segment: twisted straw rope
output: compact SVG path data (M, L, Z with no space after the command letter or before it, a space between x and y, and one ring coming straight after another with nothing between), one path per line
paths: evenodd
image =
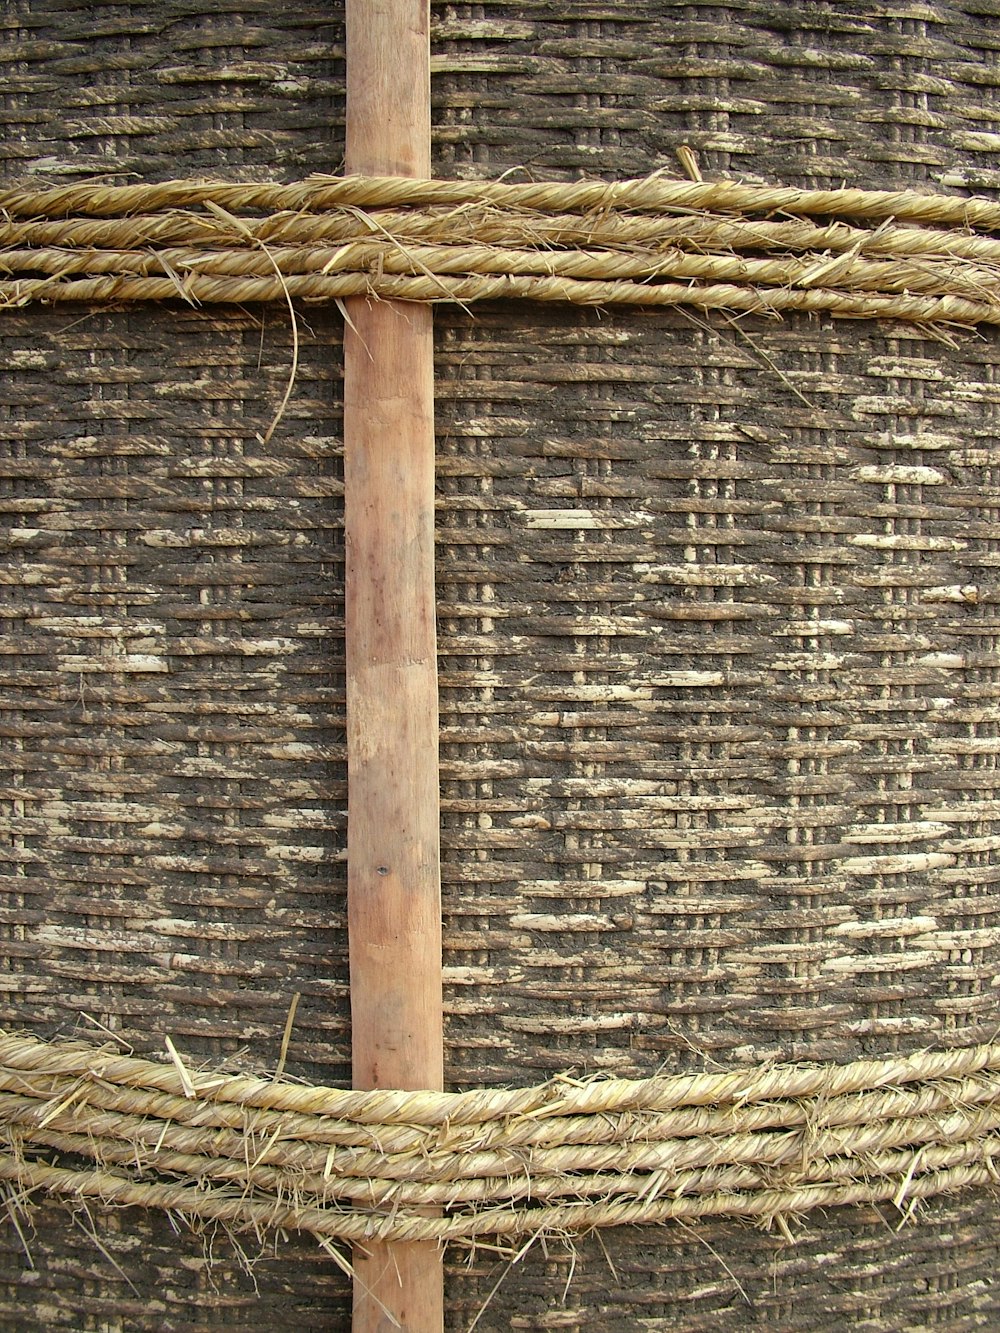
M369 207L405 207L450 206L486 202L542 212L577 211L714 211L844 216L874 220L896 219L963 227L1000 228L1000 205L986 199L850 189L819 191L728 183L672 181L656 176L613 183L597 182L513 184L496 182L424 180L396 177L333 177L317 175L303 182L290 184L228 184L184 180L129 186L77 184L39 190L13 189L0 194L0 208L12 217L64 217L76 212L97 218L198 205L208 196L226 209L321 211L340 206Z
M19 1190L161 1208L242 1228L277 1226L307 1230L326 1238L470 1240L682 1218L736 1216L767 1221L824 1204L916 1200L997 1177L993 1159L1000 1157L1000 1045L835 1066L783 1066L720 1074L579 1083L562 1078L531 1088L460 1093L348 1091L188 1070L82 1045L4 1036L0 1038L0 1178ZM61 1165L61 1153L89 1165Z
M814 191L662 180L517 185L473 182L317 177L292 185L234 185L192 181L120 187L78 185L38 191L9 190L0 199L0 304L21 305L31 301L113 302L181 298L191 302L252 302L294 297L317 302L356 296L435 302L511 298L596 304L682 305L773 315L796 311L930 323L1000 323L1000 238L982 233L1000 229L1000 206L987 200L854 190Z

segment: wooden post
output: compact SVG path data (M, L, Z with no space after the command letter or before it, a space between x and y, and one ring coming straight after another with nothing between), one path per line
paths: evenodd
M426 305L353 299L348 302L344 384L348 803L348 883L354 1087L363 1088L443 1088L437 680L434 569L434 463L432 314ZM356 174L430 176L429 0L347 0L347 171ZM355 1248L354 1333L387 1333L391 1329L435 1333L443 1327L442 1257L436 1243L376 1243Z

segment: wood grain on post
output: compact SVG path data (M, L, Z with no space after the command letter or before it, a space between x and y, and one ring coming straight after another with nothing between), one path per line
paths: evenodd
M348 881L354 1087L362 1088L443 1088L437 685L434 570L434 463L432 314L429 306L355 298L348 301L344 389L347 702L349 787ZM347 0L347 172L360 174L430 176L429 0ZM379 1243L355 1247L354 1333L399 1329L431 1333L443 1326L442 1256L435 1243Z

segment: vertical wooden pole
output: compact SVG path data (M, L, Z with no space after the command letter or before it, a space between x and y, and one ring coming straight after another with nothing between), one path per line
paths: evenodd
M432 315L424 305L354 299L348 303L351 325L345 329L345 425L346 635L349 793L348 824L348 882L354 1086L360 1088L439 1089L443 1086L437 690L434 569L434 464ZM347 171L356 174L430 176L429 0L347 0ZM355 1247L354 1333L387 1333L391 1329L436 1333L443 1325L442 1257L435 1243L381 1243Z

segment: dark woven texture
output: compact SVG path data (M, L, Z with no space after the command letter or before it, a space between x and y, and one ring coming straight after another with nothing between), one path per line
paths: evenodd
M559 1069L637 1074L794 1057L836 1059L993 1037L997 1027L998 666L997 337L963 337L957 347L864 323L695 321L675 313L573 312L515 305L438 315L439 572L449 1086L534 1082ZM3 314L3 764L5 970L0 1021L51 1036L108 1027L144 1051L170 1036L188 1057L273 1069L291 995L301 991L289 1072L334 1083L347 1078L338 315L310 309L295 396L272 441L260 445L289 373L290 339L285 311L198 313L180 305L120 312ZM567 4L436 6L436 171L441 175L627 176L674 164L679 144L696 150L703 172L787 184L994 190L1000 119L995 6L675 5ZM287 179L340 166L343 38L334 7L295 3L89 5L25 0L5 7L5 179ZM996 1327L997 1203L979 1193L926 1206L899 1232L897 1214L846 1210L803 1221L798 1245L733 1224L623 1232L528 1254L494 1294L478 1329L738 1329L758 1321L779 1330ZM0 1253L0 1327L15 1329L347 1328L346 1282L308 1239L281 1240L246 1277L224 1236L191 1238L156 1216L43 1211L26 1260L12 1231ZM450 1327L467 1329L505 1268L484 1252L467 1269L456 1253L449 1277Z

